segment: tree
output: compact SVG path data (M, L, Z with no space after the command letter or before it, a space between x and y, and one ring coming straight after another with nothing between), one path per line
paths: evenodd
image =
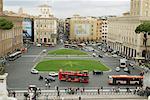
M147 57L146 58L147 54L147 34L150 33L150 21L146 21L148 22L145 22L141 24L135 29L135 33L140 34L140 33L144 34L143 41L143 45L144 45L146 50L145 51L145 60Z
M0 29L4 30L8 30L13 28L14 25L13 25L12 21L6 20L8 19L0 18Z

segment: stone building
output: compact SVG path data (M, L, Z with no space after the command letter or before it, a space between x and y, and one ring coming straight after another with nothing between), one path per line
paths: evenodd
M51 10L51 7L47 5L41 5L40 7L39 5L40 12L41 14L37 17L34 18L34 41L35 43L48 44L48 45L51 44L49 45L53 44L57 44L57 18L54 17Z
M109 18L108 23L108 43L109 47L129 57L145 57L145 49L146 49L143 43L143 38L144 38L142 33L140 34L136 34L135 31L136 27L145 21L149 21L150 19L150 0L131 0L130 8L130 13L124 13L124 16L120 17L117 17ZM147 34L148 38L147 44L148 48L148 52L150 49L150 34Z
M70 23L66 25L68 26L67 27L69 28L69 40L71 41L82 42L86 42L91 41L100 42L101 40L101 35L100 37L101 33L100 28L102 24L101 25L101 20L95 17L82 17L78 15L74 15L74 16L70 18L68 22Z

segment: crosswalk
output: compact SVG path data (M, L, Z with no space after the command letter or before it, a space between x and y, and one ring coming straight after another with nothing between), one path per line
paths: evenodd
M123 99L124 100L124 99L131 100L132 97L132 99L135 99L136 97L136 100L147 100L146 97L141 97L133 93L135 92L132 91L135 91L131 89L131 92L128 92L124 89L120 90L119 92L107 90L102 90L98 92L97 90L87 90L83 92L81 92L79 91L73 94L71 94L67 92L64 90L60 90L60 94L59 98L61 97L61 99L59 99L58 98L58 92L55 90L42 90L40 94L37 95L37 100L75 100L79 100L78 97L81 96L83 98L85 99L83 99L82 100L86 99L84 100L97 100L96 99L89 99L91 98L96 98L99 100L103 99L105 98L109 98L108 100L111 98L113 98L111 99L116 98L113 100L121 100ZM16 98L19 100L24 100L25 96L24 98L24 93L28 91L26 90L18 90L14 91L16 92ZM65 98L63 99L62 98L62 97ZM129 98L131 98L130 99L126 99ZM102 98L100 99L99 99L98 98ZM122 98L122 99L118 99L121 98Z

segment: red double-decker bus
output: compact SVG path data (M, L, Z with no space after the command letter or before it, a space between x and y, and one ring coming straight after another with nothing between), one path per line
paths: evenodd
M89 81L89 73L86 71L79 71L81 72L77 71L64 71L60 70L58 75L60 75L58 77L60 81L66 81L71 82L75 82L88 83Z

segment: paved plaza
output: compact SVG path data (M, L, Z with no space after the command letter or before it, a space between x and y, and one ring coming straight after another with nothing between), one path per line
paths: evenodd
M108 78L108 75L119 74L127 74L125 75L129 74L127 73L122 70L120 72L116 72L115 69L115 67L119 66L119 60L121 57L114 58L108 55L109 56L105 56L102 58L94 58L91 56L86 56L82 57L78 56L60 56L48 56L44 53L41 51L44 49L50 50L54 50L63 47L58 45L58 46L51 48L45 47L41 47L31 46L27 53L23 54L20 58L14 61L8 63L7 68L6 66L6 71L9 73L7 81L8 87L10 89L27 89L28 86L32 84L33 86L33 84L42 89L46 89L45 86L45 82L43 81L39 81L39 75L41 75L44 77L48 76L48 72L46 73L35 74L31 74L31 68L35 66L38 62L43 60L44 59L48 59L46 60L53 59L95 59L100 61L111 68L111 70L106 72L105 71L103 75L92 75L92 72L90 72L89 83L87 84L81 83L63 82L62 82L57 79L56 80L56 81L51 83L51 85L50 89L54 89L54 88L56 85L60 87L99 87L101 86L106 87L110 87L107 82ZM136 75L140 73L140 70L135 68L134 70L131 70L131 74L134 75ZM105 54L101 51L98 53L103 54Z

